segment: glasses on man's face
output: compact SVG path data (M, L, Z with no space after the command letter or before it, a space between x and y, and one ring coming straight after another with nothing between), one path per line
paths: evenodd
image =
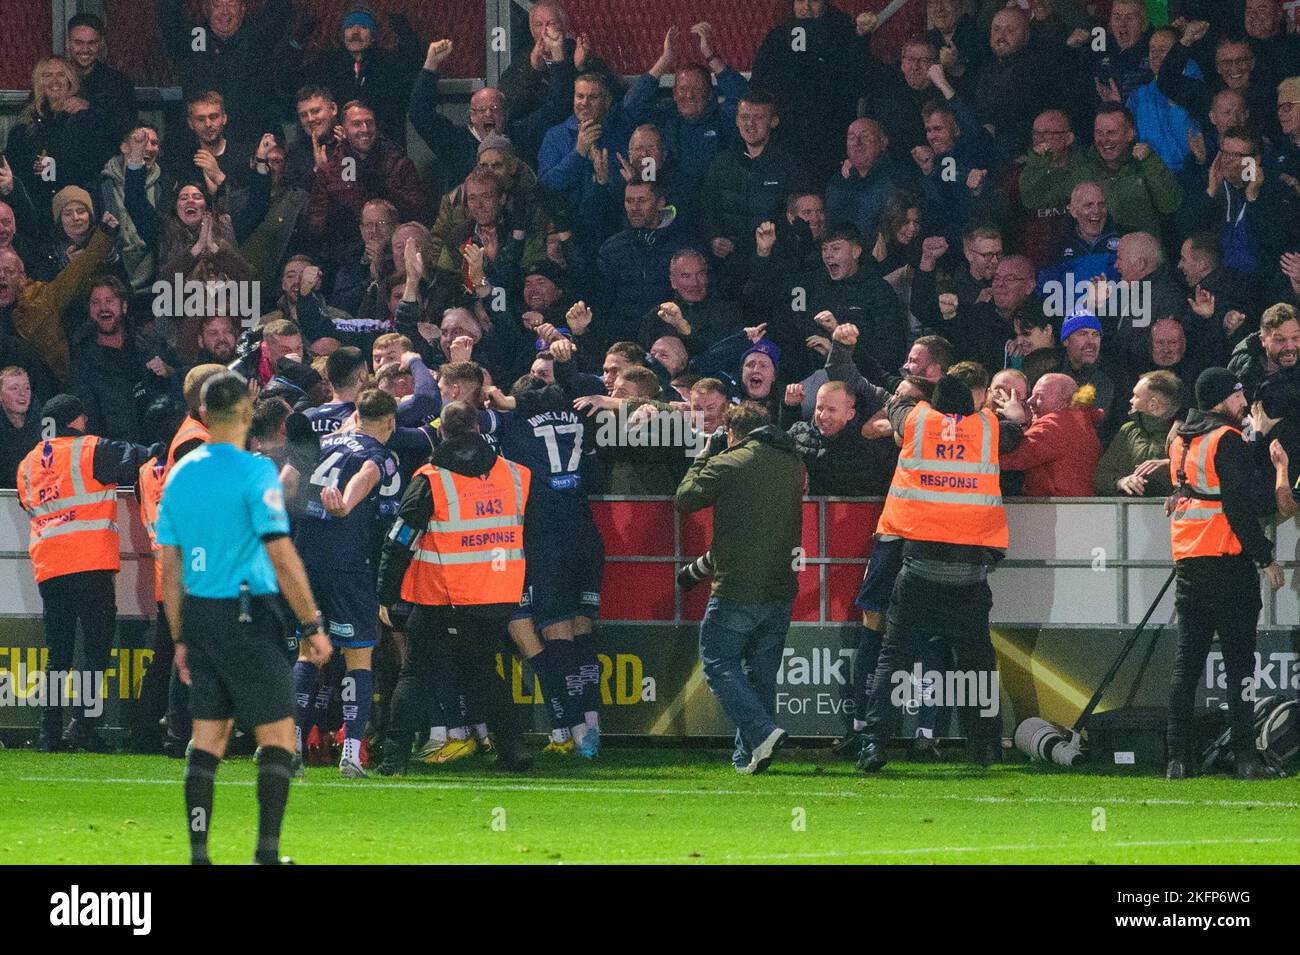
M987 252L983 252L978 250L972 250L972 255L982 260L988 260L1001 258L1002 254L1001 250Z
M362 221L360 227L363 232L375 232L380 231L392 225L391 220L377 220L373 221Z
M492 113L503 113L505 110L504 106L495 104L490 106L470 107L470 113L474 115L482 115Z
M1227 58L1216 61L1216 65L1221 68L1229 69L1240 68L1247 68L1251 66L1253 62L1252 58L1248 57L1239 57L1235 58Z

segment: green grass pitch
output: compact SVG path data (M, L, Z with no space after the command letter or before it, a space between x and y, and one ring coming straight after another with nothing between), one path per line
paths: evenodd
M825 750L787 749L764 777L739 777L719 750L608 747L593 765L568 757L541 757L531 775L506 775L476 757L445 767L414 766L407 777L344 781L333 768L310 768L291 791L282 849L300 863L1232 863L1293 862L1300 850L1300 784L1296 779L1248 783L1218 777L1174 783L1148 776L1101 776L1012 761L985 771L971 765L894 762L879 776L863 777ZM0 863L159 864L188 862L181 782L183 763L160 756L43 755L30 751L0 750ZM216 863L246 863L251 856L256 817L254 764L247 758L226 761L218 773L211 848Z

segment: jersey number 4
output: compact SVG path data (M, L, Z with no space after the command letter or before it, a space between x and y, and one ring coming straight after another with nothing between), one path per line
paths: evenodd
M339 462L344 456L343 452L334 452L320 462L310 478L310 484L337 489L340 472Z
M582 423L559 424L534 427L534 434L545 441L552 474L577 472L581 457L583 428ZM573 448L566 468L563 464L557 435L571 434L573 438Z

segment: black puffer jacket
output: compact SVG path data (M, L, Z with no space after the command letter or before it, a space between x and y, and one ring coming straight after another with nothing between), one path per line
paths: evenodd
M812 422L798 421L788 431L797 453L807 469L809 479L808 494L812 496L883 496L888 492L898 452L896 443L888 438L869 440L861 435L861 419L853 418L835 438L824 437Z
M760 223L780 216L798 170L797 160L778 143L769 143L758 157L750 159L743 141L738 140L731 148L721 153L712 163L701 190L701 232L706 240L724 236L737 245L732 255L743 260L753 253L754 230Z

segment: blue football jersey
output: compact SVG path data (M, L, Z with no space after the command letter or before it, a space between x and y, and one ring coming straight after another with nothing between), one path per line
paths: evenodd
M382 536L400 508L403 480L396 456L372 436L357 432L329 434L322 439L317 465L310 475L304 475L298 500L305 506L294 526L294 541L306 567L317 569L354 571L370 567ZM348 483L369 460L377 466L381 476L378 485L345 517L334 517L325 510L320 499L321 490L329 486L344 492Z
M310 421L314 433L322 436L336 432L356 410L355 404L351 402L331 402L306 410L303 415Z
M500 453L508 460L527 466L533 475L529 496L554 506L568 504L585 504L587 491L582 475L587 469L584 459L589 450L584 441L585 424L583 415L574 410L561 391L553 386L517 395L518 406L514 412L499 415L497 429ZM529 509L529 514L545 515L544 506Z

